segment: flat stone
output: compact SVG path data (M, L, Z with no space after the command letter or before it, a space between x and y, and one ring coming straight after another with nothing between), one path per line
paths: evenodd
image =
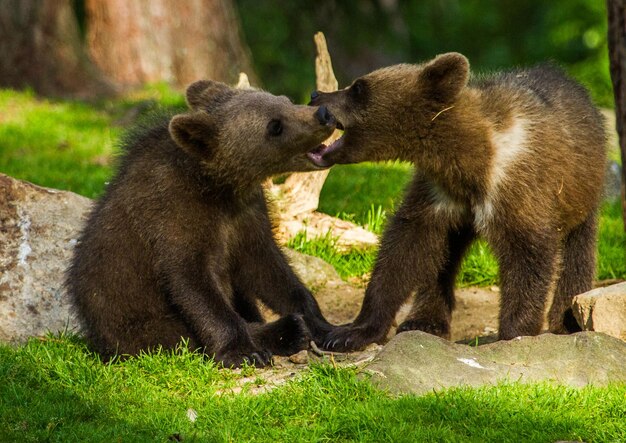
M0 174L0 341L11 342L24 342L28 337L44 335L48 331L54 332L77 329L78 322L70 313L67 296L62 287L65 270L71 258L73 249L85 217L91 206L91 200L73 193L44 188Z
M610 160L607 163L605 174L605 180L603 196L605 200L612 201L620 199L621 193L622 167L615 161Z
M378 387L396 394L423 394L452 387L493 385L505 381L528 383L545 381L575 387L582 387L588 385L603 386L611 382L626 382L626 343L602 333L584 332L571 335L561 335L545 334L533 337L521 337L507 341L501 341L477 347L457 344L420 331L411 331L399 334L390 341L364 371Z
M288 357L288 358L291 363L298 364L307 364L309 360L308 356L308 352L307 350L303 350L299 352Z
M590 331L602 332L626 341L626 282L617 284L599 288L590 291L576 296L573 301L573 312L576 319L583 330Z
M333 266L319 258L298 252L288 248L281 249L287 258L289 263L294 271L306 286L313 289L323 287L331 281L341 281L341 278Z

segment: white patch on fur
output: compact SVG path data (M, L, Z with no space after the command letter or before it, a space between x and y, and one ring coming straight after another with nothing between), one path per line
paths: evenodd
M433 201L433 207L436 214L444 213L447 217L457 216L461 215L464 211L465 207L448 196L446 192L436 185L432 185L430 191L431 197Z
M518 161L518 159L527 149L527 132L526 130L527 120L520 118L515 118L512 125L502 132L493 132L491 139L494 151L494 155L489 176L489 181L487 195L486 199L481 204L474 206L475 225L477 229L484 230L494 215L494 201L497 201L500 185L506 180L509 168Z
M495 132L492 137L492 141L494 148L494 159L491 172L490 181L491 189L497 188L500 183L505 179L508 169L511 164L515 163L520 154L526 151L526 143L527 139L526 130L526 120L521 118L516 118L512 125L503 132Z

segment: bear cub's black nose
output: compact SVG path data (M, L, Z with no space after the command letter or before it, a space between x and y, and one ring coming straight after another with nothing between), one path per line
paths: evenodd
M320 106L314 114L320 123L326 125L331 124L335 122L335 118L334 117L327 108L326 106Z

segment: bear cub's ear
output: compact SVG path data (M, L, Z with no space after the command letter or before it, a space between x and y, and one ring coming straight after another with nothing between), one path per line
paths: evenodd
M215 142L217 135L217 128L212 117L206 111L193 111L193 112L177 115L172 118L169 124L169 131L172 138L178 145L190 154L206 158L210 155L212 146Z
M186 100L189 107L194 110L199 108L210 109L214 106L225 102L231 98L236 94L236 91L224 83L208 80L200 80L189 85L186 91Z
M459 53L452 52L440 55L425 65L420 74L421 89L431 98L445 103L452 102L467 84L469 76L469 63L466 57Z

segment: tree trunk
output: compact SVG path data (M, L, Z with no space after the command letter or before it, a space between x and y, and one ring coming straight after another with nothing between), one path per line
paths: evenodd
M277 198L277 203L283 218L291 218L301 214L315 211L319 204L319 197L324 183L330 170L324 170L307 173L295 173L290 175L282 186L274 185L272 191ZM316 67L316 88L323 92L337 91L338 84L333 71L331 60L323 33L319 32L313 37L317 48ZM340 136L336 130L325 143L331 143Z
M285 243L299 233L305 232L308 238L314 238L330 234L338 248L371 247L377 244L378 239L376 235L350 222L345 221L315 211L318 206L320 193L329 172L329 170L291 174L283 185L274 185L270 179L266 184L266 188L276 205L280 218L275 230L275 235L279 241ZM324 35L320 31L313 37L317 48L316 67L317 89L326 92L331 92L337 90L338 84L334 74ZM335 131L324 143L331 143L339 137L339 132ZM240 84L245 87L245 81Z
M87 57L82 44L76 18L73 12L70 0L1 0L0 5L0 86L15 88L31 87L39 94L53 96L67 96L79 98L89 98L112 93L115 89L104 78Z
M607 0L608 22L608 41L610 64L610 70L613 86L615 102L616 127L618 132L622 163L622 178L621 182L622 198L622 207L625 232L626 230L626 125L626 0Z
M233 83L240 71L247 72L254 79L250 61L249 51L242 38L237 14L231 0L86 0L87 24L87 38L91 56L102 70L119 83L130 86L162 81L181 87L199 79L206 78Z

